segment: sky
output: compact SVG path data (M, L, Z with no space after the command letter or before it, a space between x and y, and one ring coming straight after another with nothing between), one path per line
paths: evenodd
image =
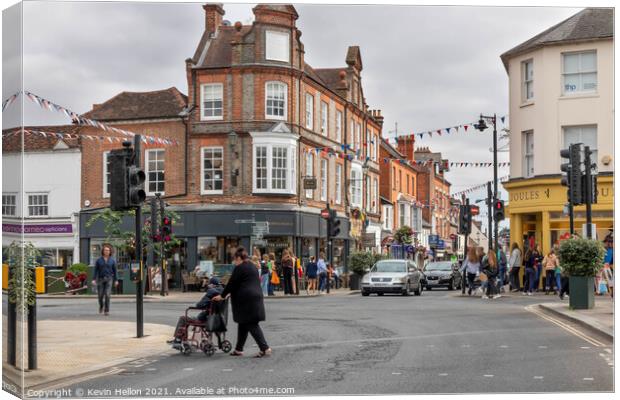
M344 67L348 45L360 45L363 64L362 81L366 101L371 109L381 109L384 117L384 137L394 137L397 123L399 134L433 131L476 121L480 113L503 116L508 114L508 76L499 57L502 53L578 12L582 8L551 7L531 7L295 4L299 17L297 25L302 32L306 62L315 68ZM122 91L151 91L175 86L187 94L184 59L192 56L204 29L204 12L200 3L49 2L27 1L23 9L23 76L25 89L79 113L87 112L94 103L101 103ZM416 138L416 146L427 146L452 161L491 162L492 130L476 134L470 129L468 133ZM19 22L10 11L5 11L3 21L3 100L19 89ZM446 175L452 183L452 193L492 180L492 168L454 168ZM64 115L42 109L26 100L24 104L24 124L29 125L49 125L71 123ZM225 19L251 24L253 4L224 3ZM3 114L3 128L19 125L20 105L11 105ZM470 195L472 202L487 195L484 189ZM499 152L499 162L509 161L507 152ZM508 168L499 168L500 177L508 174ZM498 129L510 128L508 118ZM507 143L507 139L502 139L499 147Z

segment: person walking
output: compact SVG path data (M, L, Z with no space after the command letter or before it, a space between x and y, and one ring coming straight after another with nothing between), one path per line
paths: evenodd
M522 258L521 251L518 244L514 241L511 247L511 252L508 264L511 287L512 292L517 292L521 290L520 279L519 277L522 263Z
M263 294L261 288L257 269L248 259L248 255L244 247L239 247L234 254L234 269L222 293L212 298L213 301L219 301L231 297L233 319L238 325L237 341L235 348L229 355L234 356L242 356L248 333L252 335L260 350L254 357L259 358L271 356L272 352L258 323L266 319Z
M536 272L535 268L536 260L537 256L535 255L535 251L528 249L526 253L524 258L525 262L525 273L526 279L524 279L524 288L523 295L529 295L531 296L536 286ZM527 280L527 286L525 286L525 280Z
M554 287L555 283L555 269L558 267L559 263L556 255L554 249L551 249L549 253L544 258L542 263L545 271L545 295L548 295L553 286L554 294L558 294L557 288Z
M478 247L477 250L477 254L480 261L480 264L479 273L483 273L483 265L486 261L487 255L486 255L483 247ZM481 278L481 284L480 288L483 294L486 292L486 287L487 289L488 284L487 280Z
M109 314L112 285L118 286L116 262L112 255L113 250L111 245L107 244L104 244L101 251L101 257L95 261L95 265L93 279L92 283L97 289L99 309L99 314L104 313L107 317Z
M326 290L327 278L327 266L325 262L325 254L322 252L320 252L319 259L317 263L318 270L319 284L319 291L320 293Z
M500 248L499 255L499 284L498 288L499 292L503 292L504 290L504 286L507 282L506 283L506 279L507 263L508 265L507 258L505 252L501 249Z
M467 275L468 294L470 297L474 288L474 283L476 276L480 269L480 261L476 249L472 246L469 250L467 256L463 262L460 269L461 274L464 270Z
M567 297L570 295L569 290L569 277L567 272L562 268L561 271L561 282L559 298L563 300L566 293Z
M306 290L307 294L309 294L311 289L313 295L316 293L317 285L318 267L314 256L310 256L310 261L306 265L306 276L308 283Z
M487 282L486 293L481 297L484 299L493 298L493 299L501 297L498 289L496 285L496 281L499 271L498 264L494 249L490 249L485 260L483 261L483 265L482 267L483 271L487 277Z
M264 254L262 260L260 264L260 271L261 287L263 292L263 296L268 296L269 292L270 274L269 264L270 262L268 254Z
M541 278L543 269L542 261L544 257L542 252L540 249L540 245L536 244L533 254L535 258L535 272L536 270L535 278L535 291L538 292L540 287Z
M284 295L293 295L293 288L292 284L294 268L294 262L292 257L288 250L283 251L282 259L281 263L283 272L283 283Z
M272 281L273 279L273 274L277 274L276 262L275 255L272 251L270 254L269 252L269 261L268 266L270 275L269 276L268 292L268 296L274 296L274 285Z

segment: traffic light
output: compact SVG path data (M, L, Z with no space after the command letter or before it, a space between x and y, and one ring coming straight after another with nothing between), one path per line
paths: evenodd
M128 168L131 162L133 155L133 151L129 148L124 148L120 149L115 149L110 151L109 157L111 178L110 179L110 206L113 211L123 211L130 208L127 195L128 191Z
M561 150L560 154L562 158L568 159L568 162L561 164L561 171L567 173L561 177L561 184L568 187L567 198L574 205L583 204L585 200L582 191L583 187L582 182L581 159L581 143L571 144L568 149Z
M144 180L145 182L145 174L143 170L138 167L131 165L128 169L128 179L129 183L128 188L128 201L130 207L136 207L140 206L144 202L146 198L146 194L143 188Z
M172 220L171 218L167 216L163 216L162 220L161 229L161 240L164 242L168 242L171 240L172 230ZM162 209L162 213L163 215L163 211Z
M459 234L467 234L471 233L471 229L472 217L471 209L469 205L460 205L459 222Z
M504 201L499 199L495 201L494 206L494 220L497 222L501 221L505 219L505 216Z
M340 233L341 232L340 227L341 221L337 219L337 214L335 210L330 209L329 211L328 226L328 237L331 238L337 237Z
M159 220L157 217L157 212L153 212L155 213L152 213L151 224L151 232L152 240L154 243L161 242L162 236L161 238L161 233L159 227Z

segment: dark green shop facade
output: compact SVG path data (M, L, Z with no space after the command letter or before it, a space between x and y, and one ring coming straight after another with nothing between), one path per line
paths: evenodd
M180 217L173 225L173 233L182 243L166 256L173 285L179 287L181 279L181 270L190 271L205 262L212 263L216 268L229 266L232 262L232 254L238 246L243 246L250 251L256 247L264 254L274 253L278 261L284 249L290 248L305 264L311 256L318 256L322 250L327 254L326 221L317 213L300 209L285 209L275 206L271 208L258 208L254 206L246 206L234 209L226 206L210 206L206 208L190 206L170 206ZM84 210L80 213L80 260L91 266L100 255L102 245L107 242L103 223L99 220L87 227L88 222L96 211ZM334 242L334 263L340 272L346 272L347 268L346 262L351 242L348 235L350 228L348 218L338 216L341 222L341 232ZM121 250L117 248L115 255L122 269L126 268L131 258ZM122 229L128 231L134 231L134 218L128 216L123 220Z

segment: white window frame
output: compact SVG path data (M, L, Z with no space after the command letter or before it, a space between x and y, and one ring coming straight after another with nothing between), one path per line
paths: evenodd
M522 152L523 158L523 169L522 173L524 178L534 177L534 161L535 157L534 140L534 134L533 130L523 131L523 148ZM532 138L531 139L531 153L528 144L528 137Z
M336 120L335 122L336 136L335 138L336 142L341 143L342 141L342 117L343 115L341 111L337 110L336 111Z
M372 181L372 199L373 203L371 205L371 209L373 213L376 213L378 209L378 201L379 203L378 195L379 191L378 186L378 180L375 176Z
M398 203L399 219L398 217L399 223L399 228L406 225L406 220L407 222L406 215L406 210L407 208L405 204L403 203Z
M289 33L285 32L270 30L266 30L265 35L265 59L270 60L286 62L290 62L290 44ZM275 45L281 45L285 46L284 49L280 49Z
M533 71L534 64L533 59L529 59L522 62L522 102L529 102L533 101L534 97L533 84L534 84ZM528 65L531 72L531 79L528 79ZM531 87L532 96L529 96L530 90L527 90Z
M221 120L223 119L223 83L208 83L201 85L201 92L200 113L202 121ZM210 100L214 102L219 100L221 104L221 108L214 107L209 109L215 112L219 109L220 115L211 115L209 116L205 115L206 110L205 105L205 101L207 101ZM207 88L212 88L215 92L213 96L214 97L206 98L205 92ZM219 95L219 97L215 96Z
M349 142L350 148L354 151L356 150L355 145L355 122L352 118L350 125L350 133Z
M103 176L102 195L103 198L108 198L110 197L110 193L107 189L109 181L108 180L108 174L110 174L109 178L111 181L111 171L108 170L108 158L110 154L110 151L104 151L102 154Z
M266 81L265 84L265 119L274 120L286 120L287 116L288 104L288 86L286 83L279 81ZM274 88L278 86L278 91L283 91L284 96L284 100L272 96L271 101L283 101L283 116L277 115L268 114L268 103L270 100L270 88Z
M350 178L350 190L351 206L353 207L362 208L362 203L363 177L362 168L361 164L357 163L351 163Z
M355 144L356 150L359 150L361 149L361 125L360 123L356 123L355 139L356 145ZM360 155L362 152L360 151Z
M305 173L306 177L311 177L316 178L314 174L314 153L311 149L306 155L306 160ZM305 194L306 198L311 199L314 197L314 190L312 189L306 189L306 193Z
M328 105L325 101L321 101L321 124L320 128L321 130L321 134L325 136L329 136L328 133Z
M17 215L17 193L2 193L2 216L5 217L16 217ZM10 214L5 212L8 206L13 208L13 213ZM12 204L7 204L5 200L5 198L10 198L14 199Z
M578 140L572 143L583 143L585 147L585 145L590 145L590 151L592 152L591 159L592 163L598 163L598 126L595 124L590 124L586 125L578 125L562 126L562 137L563 149L567 149L571 143L566 142L566 136L567 130L577 130L579 136ZM596 144L593 149L591 143L584 141L584 129L590 129L594 128L594 139Z
M311 93L306 93L305 100L305 116L306 120L305 123L305 127L310 130L313 130L314 126L314 97Z
M296 159L298 135L290 133L266 132L250 132L253 143L252 185L253 189L253 193L262 194L268 193L277 194L288 194L295 195L297 190L296 183ZM285 183L286 187L282 189L276 189L272 188L274 167L273 152L274 147L279 148L286 148L287 152L286 168L287 174ZM257 188L256 181L256 156L258 147L267 147L267 188Z
M50 213L49 212L49 192L26 192L27 206L27 214L29 218L44 218L49 217ZM45 203L33 205L30 203L31 199L31 196L45 196ZM47 213L34 215L33 216L31 208L33 207L45 207Z
M224 159L225 155L223 146L204 146L200 148L201 159L200 157L201 167L200 166L201 173L200 177L201 183L201 195L210 195L223 194L224 178ZM206 185L205 184L205 150L221 150L221 160L222 164L221 168L221 179L216 179L213 177L210 179L214 182L218 180L222 180L222 189L219 190L215 189L209 190L205 189ZM217 171L219 169L213 167L209 170L213 171Z
M165 195L165 190L166 182L165 178L166 152L165 148L157 148L153 149L147 149L145 152L145 169L146 179L145 184L146 194L149 196L153 196L157 193L160 193L162 196ZM164 190L160 192L158 191L150 192L150 185L151 182L150 177L150 171L151 173L150 167L151 153L155 153L157 152L163 152L163 162L164 166L162 171L164 176L163 184L164 186ZM155 182L160 182L159 180Z
M598 89L598 55L596 50L585 50L587 51L567 52L562 53L562 60L561 64L562 72L562 96L568 96L597 93ZM574 56L575 55L579 56L579 72L567 73L564 71L565 66L565 56ZM594 89L580 90L583 85L582 80L584 74L593 74L596 76L596 85ZM582 59L584 54L594 54L595 64L595 70L582 70ZM567 75L579 75L579 82L578 88L574 91L567 91L565 80Z
M365 186L365 209L366 211L370 211L371 203L371 199L372 195L371 190L372 190L371 183L371 177L368 175L366 175L366 179L364 180Z
M327 159L321 158L320 161L321 182L320 199L322 201L327 201L328 191L328 163Z
M335 180L335 203L337 204L341 204L342 202L342 165L338 163L336 163Z
M392 230L393 216L393 206L388 204L386 204L382 206L383 211L382 215L383 215L384 222L383 226L385 230Z

